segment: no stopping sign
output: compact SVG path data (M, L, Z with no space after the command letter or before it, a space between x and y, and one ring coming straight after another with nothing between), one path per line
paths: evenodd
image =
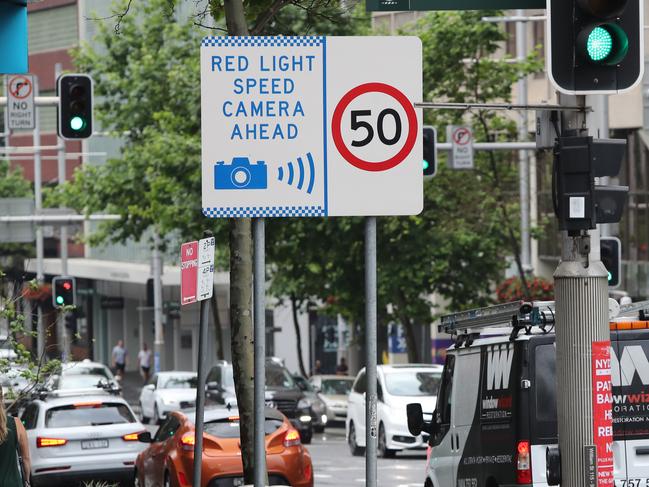
M357 86L346 93L335 108L332 120L332 137L338 151L345 160L359 169L367 171L385 171L393 168L403 162L412 151L417 140L418 128L417 116L412 104L400 90L388 84L375 82ZM369 96L363 96L371 93L380 93L385 95L378 103ZM354 135L343 137L343 124L348 124L348 134L353 131ZM374 153L374 160L368 159L367 152ZM354 103L356 108L349 108Z

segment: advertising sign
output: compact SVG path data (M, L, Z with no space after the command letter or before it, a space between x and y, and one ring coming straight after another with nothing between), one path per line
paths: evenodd
M592 342L592 381L593 433L596 459L595 457L597 487L610 487L614 485L612 444L613 438L613 429L612 406L613 401L611 375L611 368L610 341Z
M307 37L205 37L201 45L202 187L203 214L213 218L241 217L355 216L406 215L418 214L423 207L421 111L413 107L422 98L422 42L416 37Z

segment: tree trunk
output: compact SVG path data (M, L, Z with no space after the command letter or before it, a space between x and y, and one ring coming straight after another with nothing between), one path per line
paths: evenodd
M413 320L405 318L401 320L401 323L404 328L407 347L408 359L409 363L419 363L419 350L417 345L417 341L415 336Z
M224 360L224 354L223 339L220 318L218 307L218 300L216 294L216 290L214 290L211 300L212 302L211 310L212 309L215 332L216 352L216 356L217 360Z
M304 364L302 352L301 336L301 332L298 319L298 309L297 300L295 296L291 295L291 303L292 315L296 337L296 346L300 371L303 377L308 377Z
M231 219L230 228L230 309L232 335L231 340L232 359L236 393L240 418L240 438L245 484L254 484L254 340L252 312L253 256L251 220L247 218ZM228 34L232 36L245 36L249 34L242 0L224 0L223 4ZM211 8L213 14L220 8L221 0L210 0Z

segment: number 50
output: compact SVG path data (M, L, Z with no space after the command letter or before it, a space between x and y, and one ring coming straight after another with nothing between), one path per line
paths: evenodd
M377 118L377 125L376 130L379 140L384 144L390 146L396 144L401 137L402 129L401 119L399 114L395 109L387 108L380 112ZM362 128L366 130L367 134L365 138L361 140L355 140L350 143L355 147L362 147L369 144L374 139L374 129L370 123L363 120L359 120L360 117L366 117L371 116L371 110L351 110L351 129L355 131ZM393 138L386 138L384 131L384 121L387 116L393 117L395 124L395 132Z

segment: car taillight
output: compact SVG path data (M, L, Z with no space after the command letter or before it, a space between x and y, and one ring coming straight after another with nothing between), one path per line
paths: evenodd
M529 441L519 441L517 445L516 463L517 467L517 484L532 484L532 474L530 452Z
M300 435L298 431L294 429L289 429L285 435L283 443L285 447L287 447L296 446L301 444L300 437Z
M92 402L82 402L74 403L73 406L75 408L101 408L102 404L103 403L94 401Z
M62 439L42 437L37 437L37 448L62 446L67 443L67 439Z
M304 479L308 481L309 480L311 479L312 473L312 465L310 461L305 467L304 470Z
M430 460L431 455L432 451L432 448L429 444L427 447L426 457L427 465Z
M125 441L138 441L138 436L140 432L137 432L128 434L122 436L122 439Z
M192 483L188 482L186 475L182 471L178 471L178 479L181 486L190 486L191 484Z
M180 447L185 451L192 451L194 450L195 440L195 433L193 432L188 432L183 435L180 440Z

